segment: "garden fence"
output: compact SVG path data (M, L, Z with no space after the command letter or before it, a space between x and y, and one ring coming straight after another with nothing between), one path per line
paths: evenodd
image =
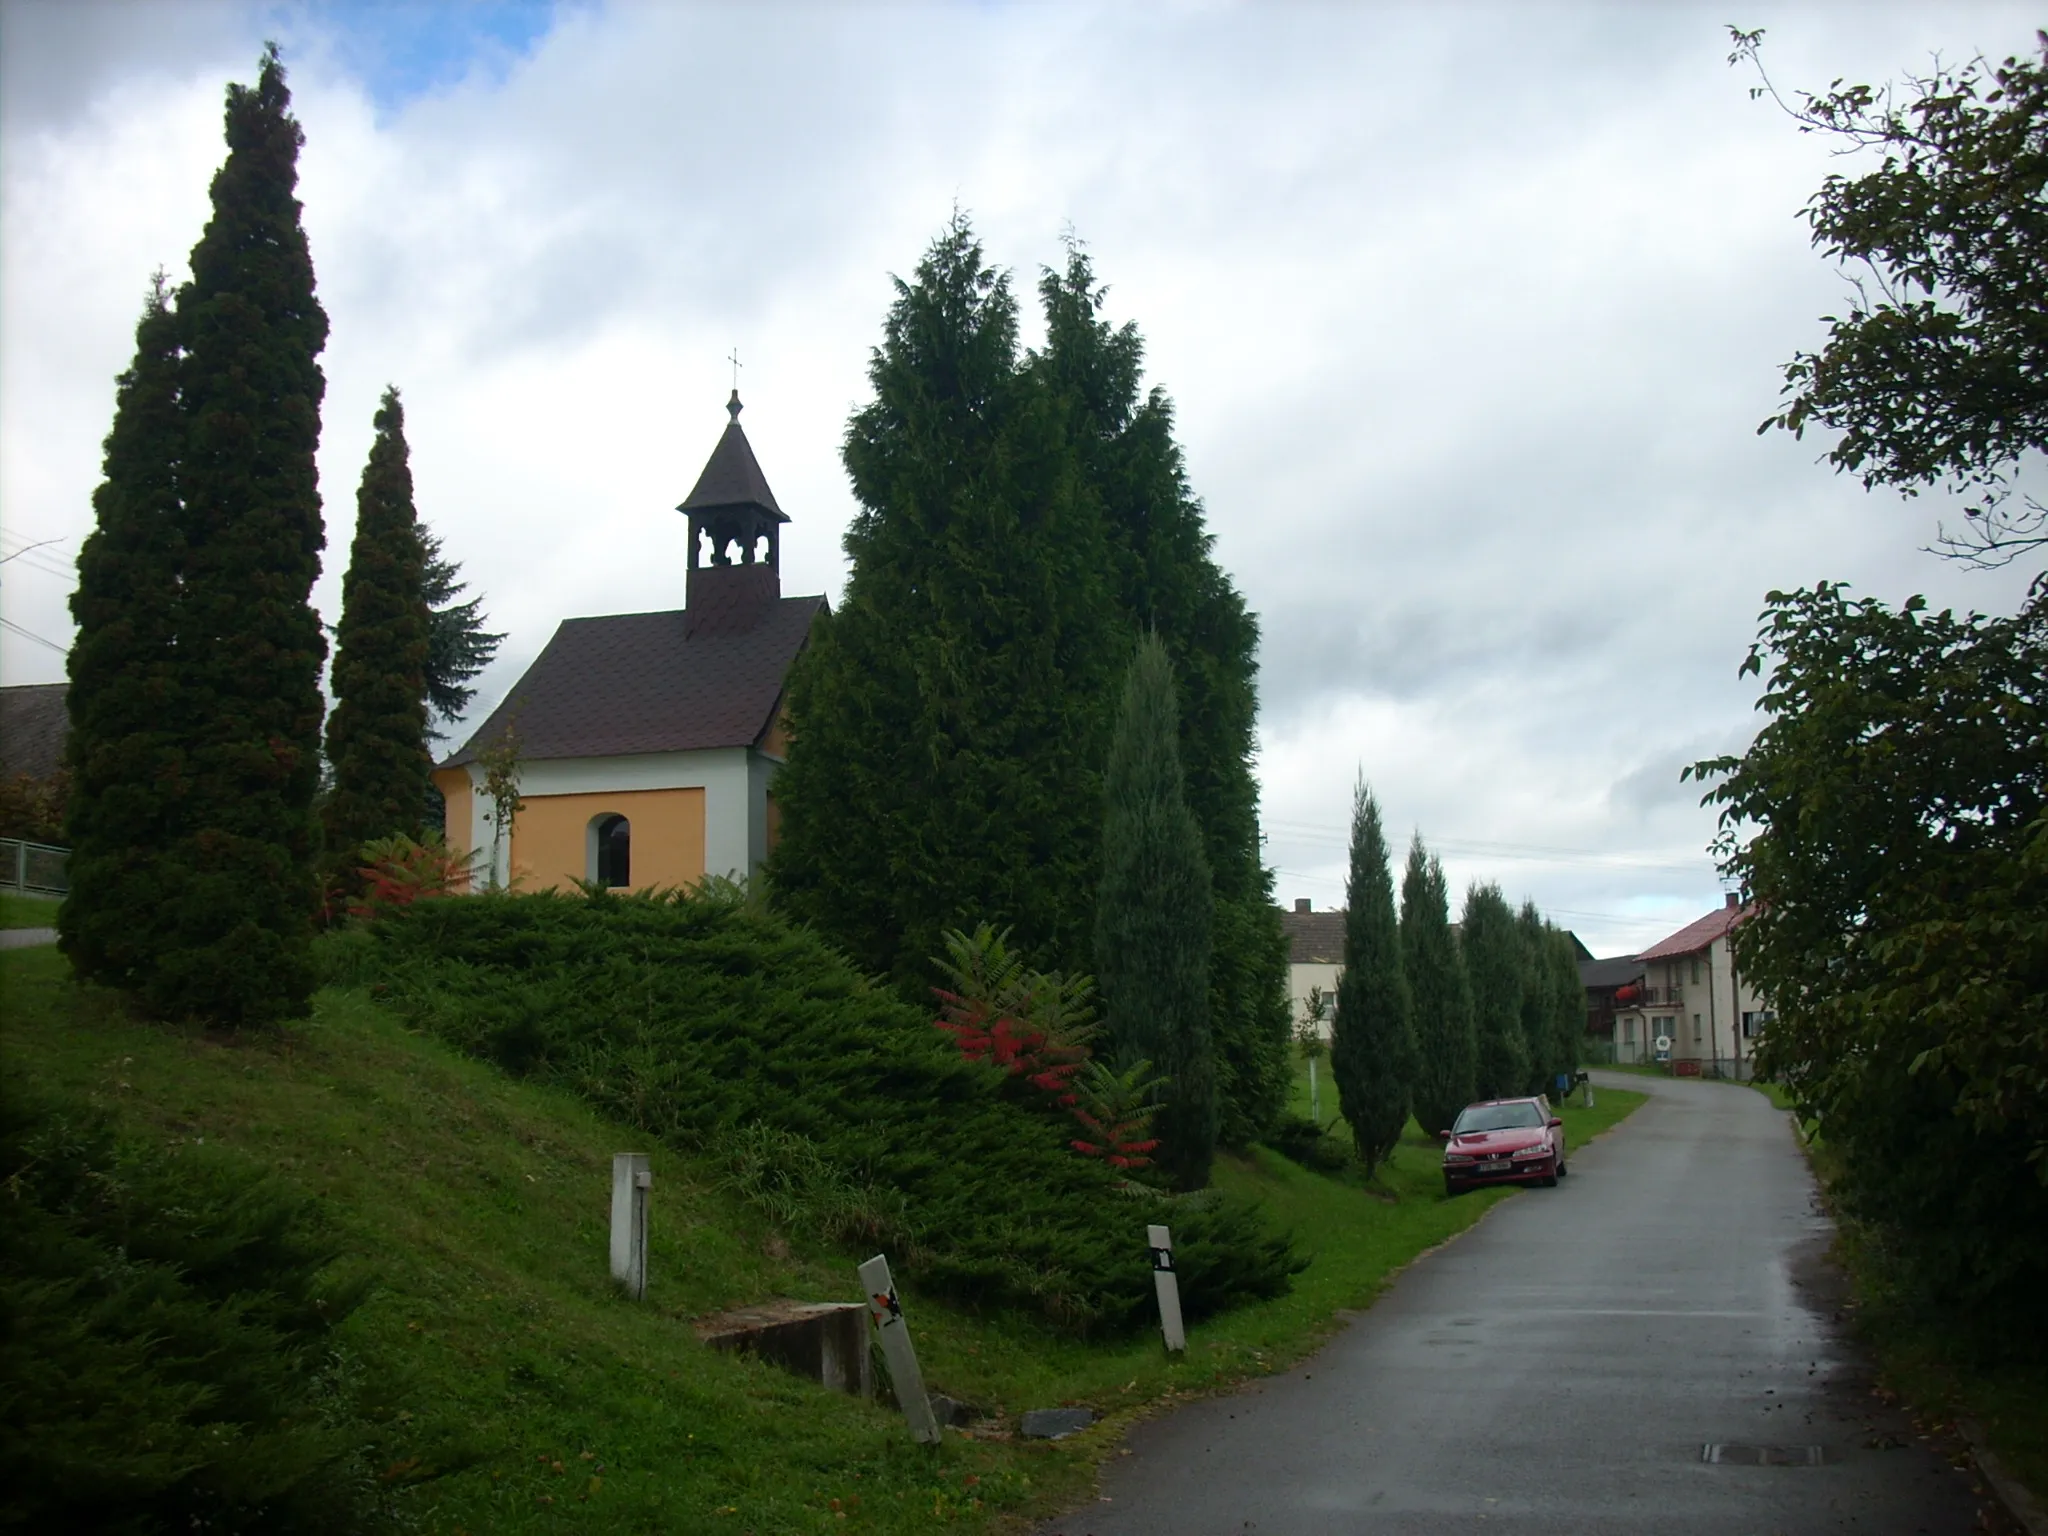
M68 893L68 849L16 839L0 839L0 888L20 893L61 897Z

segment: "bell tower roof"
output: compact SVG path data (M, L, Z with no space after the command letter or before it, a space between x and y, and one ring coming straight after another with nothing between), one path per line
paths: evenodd
M726 407L731 419L705 465L693 490L676 509L687 514L722 508L750 507L769 513L778 524L790 519L781 511L738 421L742 407L736 387Z

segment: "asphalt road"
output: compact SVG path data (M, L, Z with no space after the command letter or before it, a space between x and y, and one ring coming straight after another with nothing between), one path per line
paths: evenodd
M1197 1404L1136 1428L1110 1464L1096 1504L1042 1527L1041 1536L1390 1536L1474 1532L1577 1536L1961 1533L1983 1530L1970 1474L1956 1470L1871 1392L1866 1369L1836 1322L1839 1278L1823 1258L1831 1235L1788 1118L1752 1091L1725 1084L1614 1077L1654 1096L1619 1128L1570 1157L1564 1182L1509 1198L1462 1237L1418 1262L1308 1364L1235 1396ZM1756 1447L1777 1448L1772 1464L1760 1464Z
M58 936L57 929L51 928L0 929L0 949L23 948L55 943Z

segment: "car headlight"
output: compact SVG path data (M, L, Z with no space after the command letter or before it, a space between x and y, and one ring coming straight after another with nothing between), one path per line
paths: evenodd
M1476 1160L1472 1155L1452 1152L1445 1154L1444 1161L1446 1165L1463 1165L1472 1163Z
M1551 1149L1546 1143L1519 1149L1509 1155L1514 1159L1533 1159L1551 1155Z

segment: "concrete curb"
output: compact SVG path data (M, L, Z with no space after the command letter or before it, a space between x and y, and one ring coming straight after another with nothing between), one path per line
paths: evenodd
M1969 1449L1979 1471L2011 1515L2033 1536L2048 1536L2048 1511L2029 1489L2014 1478L1987 1444L1980 1425L1970 1421L1958 1421L1955 1427Z

